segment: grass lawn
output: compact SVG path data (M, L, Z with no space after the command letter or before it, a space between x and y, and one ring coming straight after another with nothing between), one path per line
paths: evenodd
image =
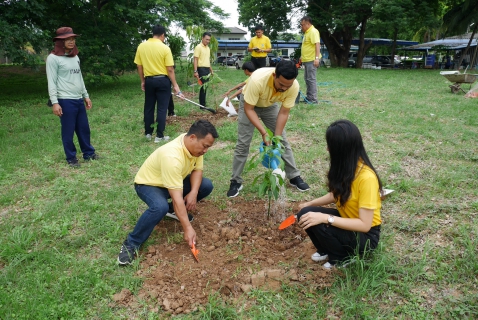
M411 319L478 318L478 226L474 223L478 210L478 99L465 99L462 94L453 95L448 87L450 83L435 70L366 70L321 68L318 73L320 103L315 105L300 104L293 109L286 128L303 178L312 186L308 193L287 192L289 202L307 200L325 193L325 176L328 165L324 131L332 121L343 118L353 121L360 128L368 152L386 187L396 190L383 203L381 245L372 257L354 264L337 275L333 286L305 292L301 286L284 286L281 293L253 290L248 297L255 302L244 310L238 305L223 302L220 296L212 296L207 306L183 318L222 319L308 319L334 317L344 319L394 318ZM0 66L0 319L153 319L165 317L163 313L154 313L145 306L132 311L113 303L113 295L125 288L136 294L144 279L137 275L138 267L120 268L115 261L121 244L145 207L133 190L133 178L142 163L158 145L144 140L142 117L143 95L137 74L126 74L116 81L96 87L86 83L94 107L88 113L92 133L92 143L102 158L73 169L67 167L61 143L59 120L45 104L48 98L45 72ZM227 206L226 192L228 188L237 126L234 119L226 118L218 126L220 148L212 148L206 156L205 176L214 178L215 189L210 198L219 207ZM229 88L245 79L242 71L228 69L215 72L223 79L208 93L209 105ZM185 102L176 103L176 112L180 118L189 117L192 124L199 108ZM257 190L251 186L255 174L247 174L241 197L249 201L257 198ZM193 87L187 87L185 75L179 72L178 79L182 91L192 92ZM175 137L183 130L175 124L166 127L166 134ZM252 145L258 145L260 139L257 131ZM304 89L302 70L298 79Z

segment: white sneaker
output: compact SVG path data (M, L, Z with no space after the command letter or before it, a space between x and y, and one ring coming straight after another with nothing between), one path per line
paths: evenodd
M316 262L318 262L326 260L328 257L328 255L326 254L320 254L319 252L315 252L317 253L314 253L311 257L312 260Z
M168 141L170 138L169 136L165 136L161 138L157 137L156 136L154 142L157 143Z
M150 141L152 139L152 135L150 134L146 134L145 136L146 140Z
M327 270L331 270L335 268L335 265L332 264L328 262L326 262L322 267Z

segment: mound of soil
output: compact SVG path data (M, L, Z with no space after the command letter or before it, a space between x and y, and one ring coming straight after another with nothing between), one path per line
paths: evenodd
M253 288L261 288L265 290L281 291L281 284L301 283L311 288L329 286L333 280L333 275L311 260L310 255L316 252L306 233L295 224L284 230L277 230L282 217L267 219L266 212L266 205L264 201L246 201L239 199L230 199L224 209L219 209L211 201L204 201L198 204L198 211L192 224L197 233L199 254L199 262L196 262L188 246L178 234L182 229L176 220L164 220L157 225L150 239L153 243L140 252L140 269L137 274L145 278L144 283L137 296L133 296L129 290L125 289L113 297L116 303L133 309L140 306L138 299L155 312L163 310L170 314L190 313L206 303L210 294L219 293L222 299L241 300L246 307L252 303L245 294Z

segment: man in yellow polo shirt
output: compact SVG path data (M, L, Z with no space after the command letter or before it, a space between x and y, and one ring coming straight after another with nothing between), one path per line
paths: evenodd
M152 30L154 36L138 46L134 62L137 66L141 81L141 89L145 92L144 113L145 136L147 140L151 140L153 132L154 114L155 105L157 104L157 116L156 120L157 124L155 143L157 143L169 140L169 136L164 136L168 106L171 97L171 83L177 95L183 96L175 79L174 62L170 48L164 44L165 34L165 28L160 25L155 25Z
M258 69L266 66L267 53L272 52L270 39L267 36L263 35L264 29L262 25L257 25L255 28L255 32L256 36L251 39L248 48L248 52L251 52L251 60L254 64L257 70Z
M314 103L318 103L317 90L317 80L316 78L317 70L320 66L320 60L321 56L320 49L320 36L319 31L312 25L310 16L304 16L300 21L301 28L304 33L301 50L301 59L305 69L304 78L307 89L307 93L306 97L308 102Z
M232 175L230 181L230 186L227 197L236 197L242 189L243 180L241 176L249 153L250 144L254 133L254 128L257 128L262 136L264 143L269 144L266 130L259 119L260 118L265 126L271 130L275 135L283 137L284 152L281 158L284 160L286 177L290 180L290 184L294 186L300 191L308 191L309 187L300 176L300 172L296 167L295 160L284 130L291 109L295 104L295 100L299 91L299 85L296 79L298 71L293 61L284 60L279 62L276 68L262 68L254 72L250 77L244 89L244 94L241 98L238 113L238 136L233 161Z
M183 134L174 140L158 148L148 157L139 170L135 178L135 190L140 199L148 205L148 209L141 215L134 229L127 237L122 246L117 260L120 265L131 264L135 257L140 247L148 238L157 224L166 216L180 221L186 242L191 246L196 243L196 234L190 223L194 217L186 212L196 210L196 204L211 193L213 189L212 181L203 177L203 156L213 144L218 135L214 126L208 120L197 120L190 128L188 133ZM167 203L170 198L172 203Z
M202 40L200 44L197 45L194 51L194 58L193 62L194 68L194 76L199 80L200 78L203 84L209 80L206 76L214 73L210 64L210 49L208 46L210 42L211 37L211 33L205 31L202 36ZM206 107L206 92L205 87L201 86L199 97L199 104Z

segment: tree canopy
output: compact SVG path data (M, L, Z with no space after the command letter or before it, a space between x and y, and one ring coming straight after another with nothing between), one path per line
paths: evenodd
M37 54L43 50L48 51L54 47L52 41L56 29L63 26L73 27L74 32L81 35L77 42L80 53L83 71L97 75L116 75L122 71L136 68L133 61L137 46L141 41L150 37L152 26L156 24L161 24L168 28L174 23L179 26L184 28L188 25L200 25L206 28L223 29L223 23L212 18L223 19L229 16L208 0L92 0L88 1L80 0L31 0L27 1L19 0L8 0L0 3L0 49L12 62L27 65L34 65L43 59L29 52L25 47L31 47Z

